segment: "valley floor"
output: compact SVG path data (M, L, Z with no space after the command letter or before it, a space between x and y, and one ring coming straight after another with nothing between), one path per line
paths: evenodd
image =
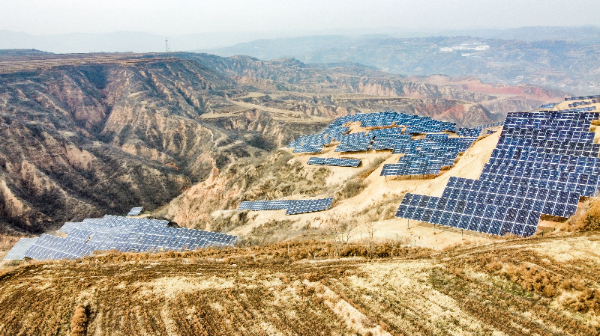
M389 244L373 246L308 242L222 250L206 250L186 253L140 254L106 254L74 261L24 264L0 274L0 335L69 335L74 325L84 326L88 335L449 335L596 335L599 331L600 295L598 289L600 233L566 235L532 239L507 240L493 244L475 244L438 251ZM373 259L351 255L373 255ZM80 312L74 316L77 306Z

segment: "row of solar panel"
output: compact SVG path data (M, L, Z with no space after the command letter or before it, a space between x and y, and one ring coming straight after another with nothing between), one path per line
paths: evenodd
M506 145L519 146L524 147L522 146L557 148L584 149L590 149L599 148L600 144L585 142L566 141L546 140L538 140L518 138L504 138L499 139L498 144Z
M590 96L579 96L569 97L565 98L565 101L574 101L578 100L595 99L600 99L600 95L594 95Z
M596 107L594 106L590 106L592 107L574 108L558 110L557 112L568 113L579 113L588 112L596 110Z
M530 130L537 129L575 130L589 130L589 126L591 123L591 119L548 119L550 120L543 119L521 118L511 118L505 122L504 126L507 128L514 128L518 127L522 129Z
M312 165L322 165L331 166L352 167L358 167L361 161L360 159L338 158L321 158L313 157L308 160L307 164Z
M388 128L372 130L368 132L369 137L370 136L378 137L389 136L397 136L406 138L410 139L412 135L406 134L402 134L403 128L399 127L394 127L392 128Z
M238 209L241 210L252 210L256 211L265 210L282 210L286 209L286 215L291 215L328 210L331 206L334 198L323 198L325 199L311 200L285 200L263 201L245 201L241 203Z
M566 155L562 158L580 158L591 159L588 161L582 161L578 160L574 162L570 162L566 160L561 160L562 162L553 161L549 158L542 160L537 160L533 157L529 156L528 158L522 156L518 158L512 157L493 157L490 159L488 164L484 165L484 172L496 171L499 169L515 170L515 169L534 172L536 170L553 170L557 172L554 174L575 172L577 173L594 174L600 171L599 160L596 158L583 156L579 157ZM555 154L546 154L550 156Z
M534 112L536 111L528 112L512 112L507 114L507 118L510 120L513 118L523 118L535 120L552 120L556 119L569 120L586 120L593 119L593 113L589 113L592 111L570 111L573 109L569 109L565 110L548 111Z
M396 213L396 217L400 217L410 219L462 229L483 233L503 236L509 232L515 235L528 237L535 234L540 217L540 214L535 212L528 212L524 210L508 209L494 212L492 216L480 216L456 213L437 210L423 209L423 208L401 205ZM496 215L503 219L496 219ZM490 207L495 207L491 204Z
M569 108L575 108L580 106L584 106L598 103L598 100L594 99L595 100L587 101L579 101L568 105Z
M477 129L481 130L494 127L502 126L504 124L503 120L502 122L491 123L478 126L473 127L473 129Z
M512 150L522 148L526 148L532 152L571 156L575 156L598 157L600 152L600 145L596 144L566 142L562 142L563 146L559 144L555 145L549 144L546 146L542 145L538 146L532 145L528 145L508 144L504 143L496 145L496 149Z
M91 231L98 232L110 232L117 227L121 230L133 229L139 226L147 225L161 227L168 225L169 221L164 220L142 219L135 219L123 217L106 215L104 218L94 219L84 219L83 222L66 222L58 231L69 234L75 229L83 229L87 228Z
M566 196L561 194L558 196L548 193L536 195L532 198L524 197L517 197L501 193L497 193L481 191L468 191L450 188L448 191L444 190L445 195L440 198L430 200L431 206L438 206L434 209L448 211L459 212L468 211L467 207L473 209L479 204L492 204L496 206L507 208L526 209L524 210L535 211L554 216L563 217L571 216L576 212L579 199L579 194L566 192ZM573 199L577 200L574 202L567 203ZM548 191L548 189L539 188L539 190L544 190Z
M290 208L291 200L272 200L270 201L243 201L238 208L238 210L251 210L255 211L266 210L286 210L289 206Z
M140 215L143 210L143 207L135 207L131 209L127 215L128 216L136 216Z
M593 179L600 173L600 168L596 168L592 166L584 166L568 164L544 164L540 162L533 163L526 161L509 161L511 160L501 161L495 158L493 163L485 164L483 170L483 174L494 173L502 171L502 175L511 176L518 176L530 178L542 179L558 181L578 181L581 177L572 178L568 176L571 174L579 174L590 175L590 182L593 183ZM588 180L588 176L584 176L586 181Z
M481 129L462 128L461 128L457 131L457 135L461 136L472 137L479 137L481 133Z
M591 132L578 131L554 130L540 130L526 131L514 129L506 129L506 128L502 130L501 136L505 137L522 138L526 138L538 140L549 140L564 141L587 142L592 142L594 138L595 134Z
M509 122L515 118L523 118L533 120L551 120L555 119L574 120L594 120L595 117L593 113L586 112L572 111L563 110L559 111L554 111L532 112L512 112L508 113L506 118Z
M213 242L207 240L184 238L177 240L172 238L164 237L158 240L144 239L144 234L139 234L133 233L128 236L115 237L115 240L98 243L91 242L86 243L65 239L44 234L24 253L23 257L27 257L38 260L61 259L76 259L91 255L95 251L117 250L123 252L145 252L193 250L211 246L220 246L227 245ZM131 242L133 236L137 236L138 242Z
M506 176L497 174L495 179L483 180L482 179L476 180L463 179L465 184L461 185L459 180L456 187L449 182L446 188L460 188L469 191L477 191L500 194L504 195L524 198L528 196L533 199L547 200L548 196L553 203L559 192L564 192L577 193L576 197L571 194L569 200L578 199L581 192L569 189L577 184L570 184L562 182L548 182L532 180L524 178ZM546 195L544 190L548 190Z
M403 135L398 137L386 136L376 136L370 148L370 149L374 150L378 150L393 149L400 146L410 142L411 135Z
M178 239L188 238L191 239L203 239L219 243L231 244L235 242L236 237L231 235L215 232L182 228L167 228L151 225L136 224L107 232L103 230L97 230L93 227L77 228L71 230L67 239L85 242L89 241L99 243L114 240L118 235L141 234L147 235L150 237L164 237Z
M423 165L407 166L399 164L386 164L382 169L380 176L409 176L432 175L437 175L440 173L442 166L440 165Z
M594 196L598 190L598 186L591 183L575 183L567 181L546 180L516 176L506 176L502 174L489 174L489 173L481 177L488 181L497 181L500 179L506 183L515 183L513 181L518 181L521 183L525 183L536 187L563 191L576 192L584 196Z
M592 157L552 154L535 152L534 149L524 148L517 148L513 149L496 149L492 152L491 161L493 164L495 159L502 160L513 160L515 165L519 161L525 161L530 162L533 164L537 163L550 164L568 164L584 166L600 167L600 159Z

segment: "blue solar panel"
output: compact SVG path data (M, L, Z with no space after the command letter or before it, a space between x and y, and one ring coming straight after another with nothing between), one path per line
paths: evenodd
M311 212L328 210L331 206L334 198L323 198L325 199L309 200L283 200L242 202L238 210L251 210L255 211L268 210L287 210L285 215L291 215Z
M322 165L331 166L352 167L358 167L361 161L360 159L338 158L321 158L313 157L308 160L307 164L312 165Z
M576 212L580 196L592 196L599 190L600 161L598 157L600 145L592 143L593 133L589 132L590 123L598 117L584 108L557 111L532 113L528 112L509 113L505 122L498 145L478 180L473 180L451 177L443 193L435 205L436 211L445 211L426 216L429 222L495 235L512 234L522 236L531 236L535 233L542 214L563 217L568 217ZM419 195L410 194L411 213L408 208L398 212L397 217L410 218L428 208L413 202ZM472 136L469 130L458 130Z
M94 219L87 219L79 223L67 223L59 230L69 235L65 238L58 237L44 234L37 239L34 244L27 249L24 256L38 260L57 259L73 259L88 256L95 251L115 249L119 251L126 252L181 250L190 250L210 246L232 246L238 238L227 234L182 228L167 228L168 221L148 219L137 219L115 216L105 216L104 218Z

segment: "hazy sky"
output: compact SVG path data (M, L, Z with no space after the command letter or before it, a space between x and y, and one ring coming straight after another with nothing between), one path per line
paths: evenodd
M122 31L139 31L172 35L214 32L309 30L322 30L358 28L395 27L417 29L508 28L526 26L574 26L591 25L600 26L600 0L367 0L254 0L250 1L232 0L172 0L166 1L142 0L0 0L0 30L20 31L32 34L99 33Z

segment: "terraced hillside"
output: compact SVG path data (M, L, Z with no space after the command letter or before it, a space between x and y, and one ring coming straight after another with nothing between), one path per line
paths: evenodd
M69 262L31 263L0 273L0 334L9 335L358 335L599 335L598 255L592 252L598 248L599 234L593 233L479 244L452 248L441 252L407 246L404 242L391 241L385 244L284 243L262 247L161 254L107 254Z

